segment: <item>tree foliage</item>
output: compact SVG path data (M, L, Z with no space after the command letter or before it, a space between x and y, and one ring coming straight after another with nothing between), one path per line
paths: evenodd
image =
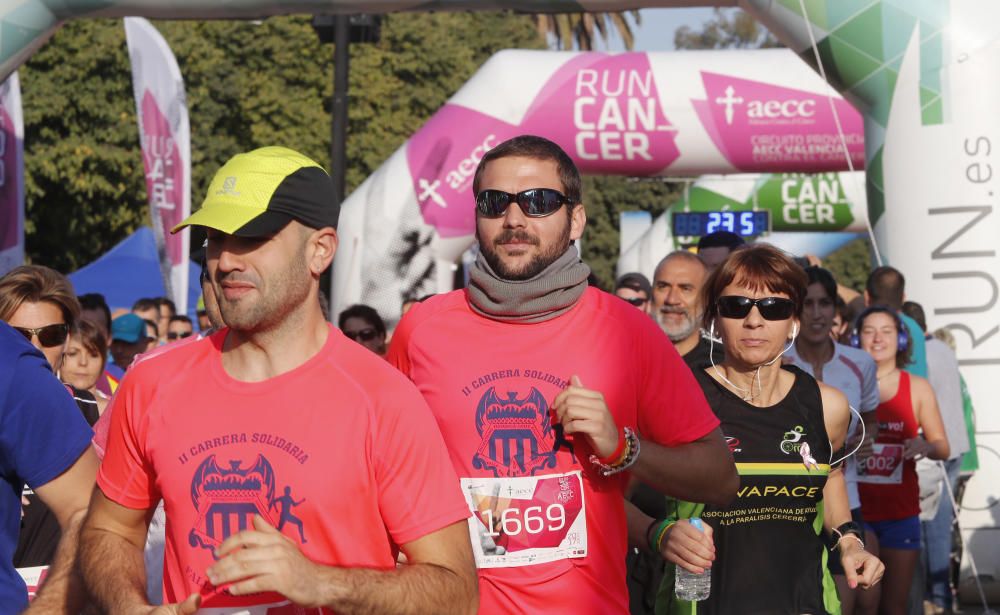
M712 19L705 23L699 31L686 26L681 26L674 32L674 44L676 49L720 49L743 48L749 49L778 47L782 46L777 39L749 14L739 9L726 9L716 8Z
M595 12L543 14L533 16L539 34L547 39L553 40L557 49L568 50L575 48L585 51L592 50L597 38L607 41L613 29L622 40L625 48L631 50L634 44L633 22L636 26L641 24L641 16L638 10L617 12Z
M68 272L94 259L149 219L128 57L120 20L76 20L69 23L20 70L24 105L27 214L26 237L29 259ZM177 57L185 82L191 120L192 204L196 209L213 173L231 155L264 145L284 144L325 163L329 160L333 46L320 44L307 15L261 21L156 22ZM349 191L358 185L418 128L496 51L510 47L544 48L530 17L505 13L392 14L384 18L380 43L352 45L346 182Z

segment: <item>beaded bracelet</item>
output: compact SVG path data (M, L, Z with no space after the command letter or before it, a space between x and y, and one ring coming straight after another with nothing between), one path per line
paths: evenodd
M616 464L608 464L604 462L594 454L590 454L590 462L598 467L600 474L606 477L622 472L632 466L636 461L640 451L640 446L639 439L630 428L626 427L623 430L625 443L624 452Z
M841 541L845 538L852 538L857 541L860 545L862 550L865 550L865 545L862 539L856 535L852 533L845 533L840 536L837 541L831 549L831 551L839 548Z

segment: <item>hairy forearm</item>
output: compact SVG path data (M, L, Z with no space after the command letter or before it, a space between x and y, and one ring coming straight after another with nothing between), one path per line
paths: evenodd
M74 514L63 529L62 536L44 584L25 614L44 613L78 613L83 607L87 595L82 580L74 564L77 556L81 528L86 511L82 510Z
M667 447L645 440L641 442L640 455L631 470L634 476L666 495L687 501L706 503L718 506L727 506L735 496L739 486L739 479L732 456L723 439L719 436L700 440L675 447Z
M341 615L364 615L375 613L391 612L400 615L433 615L441 613L453 613L457 615L474 615L478 607L478 592L475 574L472 569L466 574L460 574L441 566L420 563L405 565L389 571L367 569L322 567L320 571L321 581L316 585L326 592L321 602Z
M113 613L131 613L149 605L146 594L145 569L142 548L124 537L110 531L85 525L81 533L79 556L79 566L92 599L102 612Z

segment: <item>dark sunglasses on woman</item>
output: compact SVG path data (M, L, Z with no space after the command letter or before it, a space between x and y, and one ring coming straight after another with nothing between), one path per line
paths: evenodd
M545 188L536 188L527 190L514 194L498 190L489 189L480 191L476 197L476 205L478 213L484 218L498 218L505 215L510 204L516 202L527 217L543 217L551 215L564 205L574 202L557 190Z
M34 336L37 336L40 344L45 347L52 347L60 345L66 341L68 334L68 326L65 324L52 324L37 328L12 327L19 332L30 342Z
M795 303L789 299L774 297L769 297L753 299L746 296L721 296L717 302L719 316L726 318L739 319L745 318L750 312L752 308L756 305L762 318L772 321L789 319L795 312Z
M348 331L343 332L345 336L354 341L359 342L365 342L370 341L376 338L378 334L377 330L373 328L367 328L356 332Z

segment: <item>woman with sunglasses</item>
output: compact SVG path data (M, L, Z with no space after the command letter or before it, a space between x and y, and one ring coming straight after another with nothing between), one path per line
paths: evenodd
M708 279L703 289L706 328L721 339L726 354L723 363L694 371L733 453L742 482L735 501L726 507L680 502L674 503L675 516L657 526L650 539L669 562L696 573L711 569L711 593L705 601L691 603L678 600L673 593L674 570L669 566L659 597L657 613L814 615L840 612L835 589L825 562L829 554L820 536L821 525L839 536L832 556L840 557L852 585L872 586L881 577L882 565L876 557L864 550L860 529L851 520L846 489L839 465L849 419L848 402L841 392L820 383L794 366L783 365L781 359L798 333L807 280L803 270L781 251L767 244L758 244L733 253ZM685 519L701 516L705 529L702 533Z
M907 612L907 600L921 548L919 490L915 460L922 457L938 460L946 460L951 452L934 393L928 381L900 369L909 362L909 341L907 331L896 312L887 307L875 306L864 310L857 320L851 342L870 354L876 363L880 402L876 411L879 429L872 453L858 463L859 491L866 524L878 537L878 551L886 566L885 582L881 588L860 597L859 613L901 615Z
M386 356L386 328L384 322L377 312L369 306L358 304L345 309L339 316L338 325L345 336L367 348L380 356Z

